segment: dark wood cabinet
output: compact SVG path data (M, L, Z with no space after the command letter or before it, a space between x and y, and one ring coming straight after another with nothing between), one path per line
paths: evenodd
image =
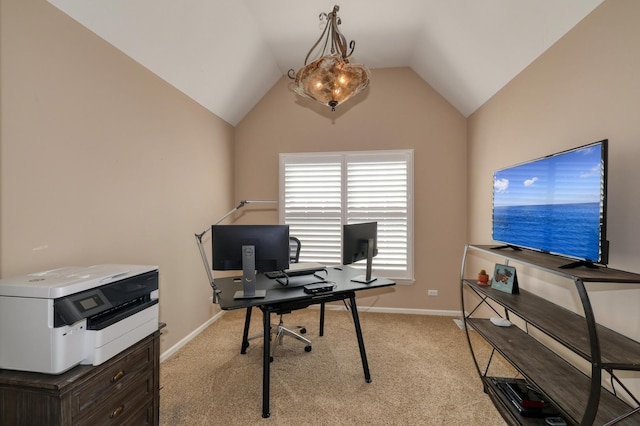
M592 425L618 424L623 425L640 425L640 412L612 392L611 386L602 387L603 378L614 386L616 391L635 399L624 387L616 375L617 371L640 370L640 343L597 323L585 283L596 285L613 283L624 288L638 288L640 275L604 267L568 269L561 268L568 261L560 257L527 250L497 250L491 246L479 246L469 245L465 250L461 272L461 291L466 334L474 330L498 353L513 366L526 382L542 395L569 424ZM538 279L546 273L573 281L582 312L576 313L522 288L518 294L510 294L478 283L475 279L465 278L465 270L470 257L476 255L485 260L494 258L501 264L512 262L539 272ZM488 373L492 358L483 366L474 350L472 340L468 338L472 355L486 391L507 422L517 425L545 425L544 418L524 417L495 385L495 380ZM499 327L480 314L483 305L488 307L493 315L515 320L521 326ZM585 361L581 365L588 365L587 371L568 359L565 350ZM527 277L517 275L521 285ZM468 271L469 276L478 271Z
M6 370L0 370L0 425L44 425L49 426L62 425L157 425L159 421L159 350L160 332L157 331L99 366L89 366L81 365L59 375L54 375Z

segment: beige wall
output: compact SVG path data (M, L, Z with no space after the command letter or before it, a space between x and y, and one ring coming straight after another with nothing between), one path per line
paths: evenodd
M182 94L44 1L2 0L1 6L0 221L0 273L5 277L72 265L85 266L104 263L158 264L160 272L160 317L168 324L162 343L164 351L211 317L210 289L193 236L231 208L234 201L231 193L232 183L233 128Z
M372 69L372 83L365 93L338 107L336 113L305 99L300 99L288 89L290 79L283 77L235 129L235 193L237 199L278 199L278 153L405 149L414 149L415 189L415 284L396 286L395 291L370 297L361 303L378 307L459 311L459 264L465 239L466 203L466 120L415 73L408 68ZM279 219L275 210L261 219L275 222ZM427 289L439 290L439 297L427 297Z
M395 291L366 298L366 303L378 307L459 310L458 268L464 242L490 242L492 170L606 137L610 139L609 202L609 238L611 242L611 266L638 271L640 191L634 176L640 152L640 127L636 125L640 99L639 30L634 18L640 15L640 4L634 0L608 0L466 121L410 69L375 69L370 89L333 113L296 97L287 88L289 80L284 76L235 130L44 1L0 0L0 274L4 277L62 266L118 262L159 264L161 274L161 319L169 324L162 343L165 351L216 313L207 298L211 295L193 237L242 199L278 199L278 152L292 152L410 148L415 150L415 285L395 287ZM634 316L639 299L631 292L598 291L595 297L606 321L640 340L639 319ZM278 221L275 208L245 209L240 221ZM425 296L428 288L440 290L437 298Z
M640 15L640 2L633 0L607 0L472 116L468 121L469 178L468 187L469 212L468 217L469 241L487 244L491 239L491 207L492 173L495 169L605 138L609 138L608 201L608 237L611 245L609 266L640 273L639 259L640 251L640 188L637 175L640 158L640 126L637 121L640 108L640 27L637 19ZM614 290L611 286L593 285L591 295L597 317L601 322L640 341L639 285ZM558 291L552 286L546 287L534 277L520 278L523 287L535 283L537 291L547 294ZM576 307L576 297L564 300L569 307Z

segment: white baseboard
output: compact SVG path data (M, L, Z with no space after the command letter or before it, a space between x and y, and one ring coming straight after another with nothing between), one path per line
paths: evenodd
M390 313L395 314L427 315L459 317L462 315L462 311L441 310L419 309L397 308L392 308L369 306L358 305L358 312ZM326 309L335 310L345 310L344 305L334 304L325 305ZM314 305L309 308L319 309L319 305Z
M170 357L174 354L180 349L202 332L208 327L220 318L221 318L225 311L220 311L200 326L171 347L165 351L160 355L160 362L162 362Z
M395 308L376 307L362 306L358 306L358 312L390 313L395 314L427 315L440 316L461 317L462 311L441 310L419 309ZM161 354L160 358L160 362L162 362L170 357L190 341L225 314L222 310L170 348ZM345 310L344 305L332 304L325 304L326 310ZM313 305L309 309L319 309L320 305Z

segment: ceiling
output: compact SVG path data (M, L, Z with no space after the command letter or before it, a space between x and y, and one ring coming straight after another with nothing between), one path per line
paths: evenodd
M466 117L472 113L604 0L336 0L332 1L284 0L48 0L54 5L129 56L224 120L235 126L288 70L301 68L307 53L321 34L319 14L330 12L337 1L340 6L341 30L347 39L357 41L351 62L364 64L370 68L410 67ZM375 85L375 73L371 85Z

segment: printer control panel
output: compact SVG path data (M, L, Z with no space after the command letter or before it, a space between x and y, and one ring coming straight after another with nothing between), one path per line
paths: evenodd
M70 325L82 319L99 313L104 310L113 307L98 288L87 291L62 298L54 302L54 308L56 315L54 326Z
M157 303L157 299L151 300L150 295L153 291L158 289L158 271L152 271L112 283L60 298L54 301L54 328L72 324L85 318L98 317L102 318L113 315L123 316L123 312L135 313L142 307Z

